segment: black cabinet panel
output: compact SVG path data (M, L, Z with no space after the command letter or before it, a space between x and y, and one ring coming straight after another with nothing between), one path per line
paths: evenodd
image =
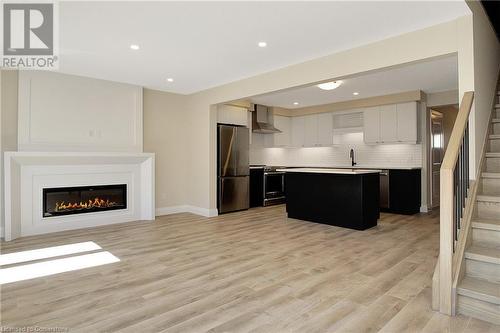
M311 173L298 173L288 172L285 179L286 187L286 206L288 217L315 222L360 230L368 229L376 225L379 214L379 179L378 174L354 175Z
M257 169L250 169L250 207L256 207L263 206L263 202L264 198L263 194L264 188L263 189L264 175L264 168L259 168Z
M390 193L390 204L389 211L393 213L412 215L420 212L421 196L421 169L409 170L398 170L389 170L390 179L389 183Z

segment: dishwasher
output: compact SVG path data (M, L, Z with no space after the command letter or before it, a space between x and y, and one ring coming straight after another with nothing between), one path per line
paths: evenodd
M390 197L389 174L389 170L382 170L380 173L380 208L387 209L389 209L390 203Z

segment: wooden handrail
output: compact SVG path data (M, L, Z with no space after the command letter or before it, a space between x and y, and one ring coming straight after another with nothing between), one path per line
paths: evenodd
M449 141L441 166L441 170L454 170L455 165L458 158L460 145L461 144L468 121L469 116L472 106L474 96L474 92L469 91L465 93L462 100Z
M440 243L439 266L439 308L440 312L450 315L454 315L454 306L453 277L456 269L453 264L454 248L458 230L455 222L460 219L463 207L457 208L457 196L464 194L462 193L456 193L457 173L459 167L461 173L466 173L468 179L468 156L467 163L464 163L463 152L468 150L468 138L464 138L468 133L468 121L473 102L474 92L466 92L463 97L460 106L442 164L440 172ZM465 191L466 198L468 187Z

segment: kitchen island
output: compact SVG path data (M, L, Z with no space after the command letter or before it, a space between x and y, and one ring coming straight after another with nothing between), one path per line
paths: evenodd
M286 173L285 178L286 206L288 217L298 219L348 228L359 230L364 230L376 226L380 215L379 204L379 170L349 169L302 168L277 169Z

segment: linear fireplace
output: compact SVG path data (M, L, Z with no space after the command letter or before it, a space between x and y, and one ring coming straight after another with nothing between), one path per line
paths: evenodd
M69 187L43 188L43 217L48 217L106 211L110 210L127 209L127 184L120 184L118 185L103 185L89 186Z

